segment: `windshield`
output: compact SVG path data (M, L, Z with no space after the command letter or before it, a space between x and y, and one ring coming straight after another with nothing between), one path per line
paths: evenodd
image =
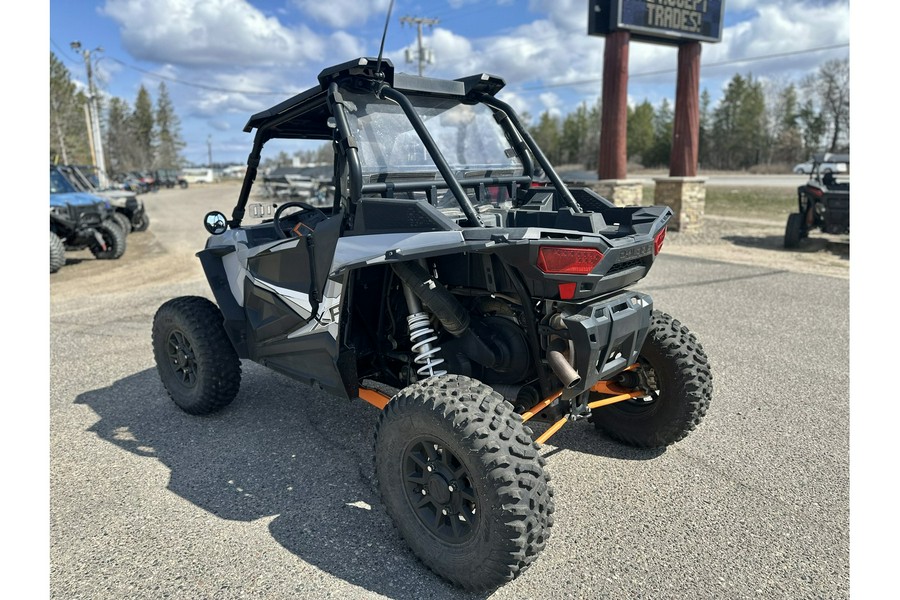
M444 157L458 177L521 175L523 171L522 164L511 148L503 130L493 117L492 111L483 104L463 104L459 99L409 95L410 99ZM389 100L349 93L345 93L350 113L351 127L357 140L363 176L415 173L425 175L438 173L437 168L400 106Z
M50 172L50 194L59 193L73 193L77 191L74 188L61 172L51 167Z

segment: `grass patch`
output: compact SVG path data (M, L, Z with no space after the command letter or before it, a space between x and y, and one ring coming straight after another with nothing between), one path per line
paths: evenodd
M768 187L753 187L707 186L706 193L705 214L712 216L734 217L778 221L786 221L788 214L797 211L796 188ZM645 186L643 192L645 201L652 203L654 196L654 186Z

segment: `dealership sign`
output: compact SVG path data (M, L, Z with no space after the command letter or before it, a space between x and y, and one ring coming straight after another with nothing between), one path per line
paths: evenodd
M666 44L677 44L690 41L717 42L721 41L724 10L724 0L589 0L588 34L603 36L616 31L629 31L635 40Z

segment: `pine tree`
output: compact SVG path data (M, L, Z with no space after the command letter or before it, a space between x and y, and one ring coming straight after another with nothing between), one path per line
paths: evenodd
M713 112L712 120L711 153L711 166L726 169L744 169L759 163L763 154L766 128L766 106L762 85L753 79L749 74L746 78L737 73L730 81L719 104Z
M670 162L674 122L674 112L668 99L664 98L659 107L655 112L653 123L654 133L652 146L648 149L645 161L645 166L668 166Z
M105 148L109 164L109 172L113 176L140 168L134 141L133 122L131 110L127 102L117 97L112 97L109 102L106 125Z
M645 166L651 157L651 153L655 140L655 130L654 125L655 111L650 101L646 99L634 108L628 107L627 140L627 153L629 160L636 160Z
M138 92L133 113L135 144L135 156L139 162L139 170L148 169L152 166L154 153L153 142L154 121L153 106L151 98L145 87L141 85Z
M700 96L699 117L698 165L705 165L709 159L709 151L710 143L709 138L712 124L711 103L711 97L708 90L704 88Z
M800 110L796 87L794 84L790 84L779 91L772 113L776 120L776 124L774 132L774 160L786 163L794 163L804 159L803 137L799 114Z
M816 110L812 100L808 99L802 106L798 113L798 118L802 128L802 132L804 152L805 158L811 155L821 151L821 141L826 132L827 126L826 120L822 113Z
M84 110L87 99L83 93L78 91L69 71L61 61L51 51L50 56L50 161L84 165L92 164L87 127Z
M550 115L549 111L545 111L540 117L538 124L530 128L530 132L533 137L545 155L552 164L559 162L560 152L560 131L561 127L559 118Z
M599 165L599 155L602 105L599 97L596 102L589 111L587 116L588 124L588 130L585 136L584 143L582 150L582 162L586 169L596 171Z
M574 112L568 114L563 121L560 144L561 156L561 164L578 164L583 162L582 151L585 144L585 139L589 132L589 113L586 104L582 102Z
M165 82L161 82L159 86L155 117L155 147L154 166L158 169L169 169L181 166L183 162L179 152L186 146L180 136L180 121L177 116L167 90Z

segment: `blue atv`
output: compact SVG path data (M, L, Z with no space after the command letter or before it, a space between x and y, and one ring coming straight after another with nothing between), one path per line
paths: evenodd
M118 259L124 254L126 247L126 234L112 218L113 209L107 200L91 194L77 192L59 169L51 164L50 171L50 274L58 271L66 262L65 251L74 251L88 248L97 259Z

